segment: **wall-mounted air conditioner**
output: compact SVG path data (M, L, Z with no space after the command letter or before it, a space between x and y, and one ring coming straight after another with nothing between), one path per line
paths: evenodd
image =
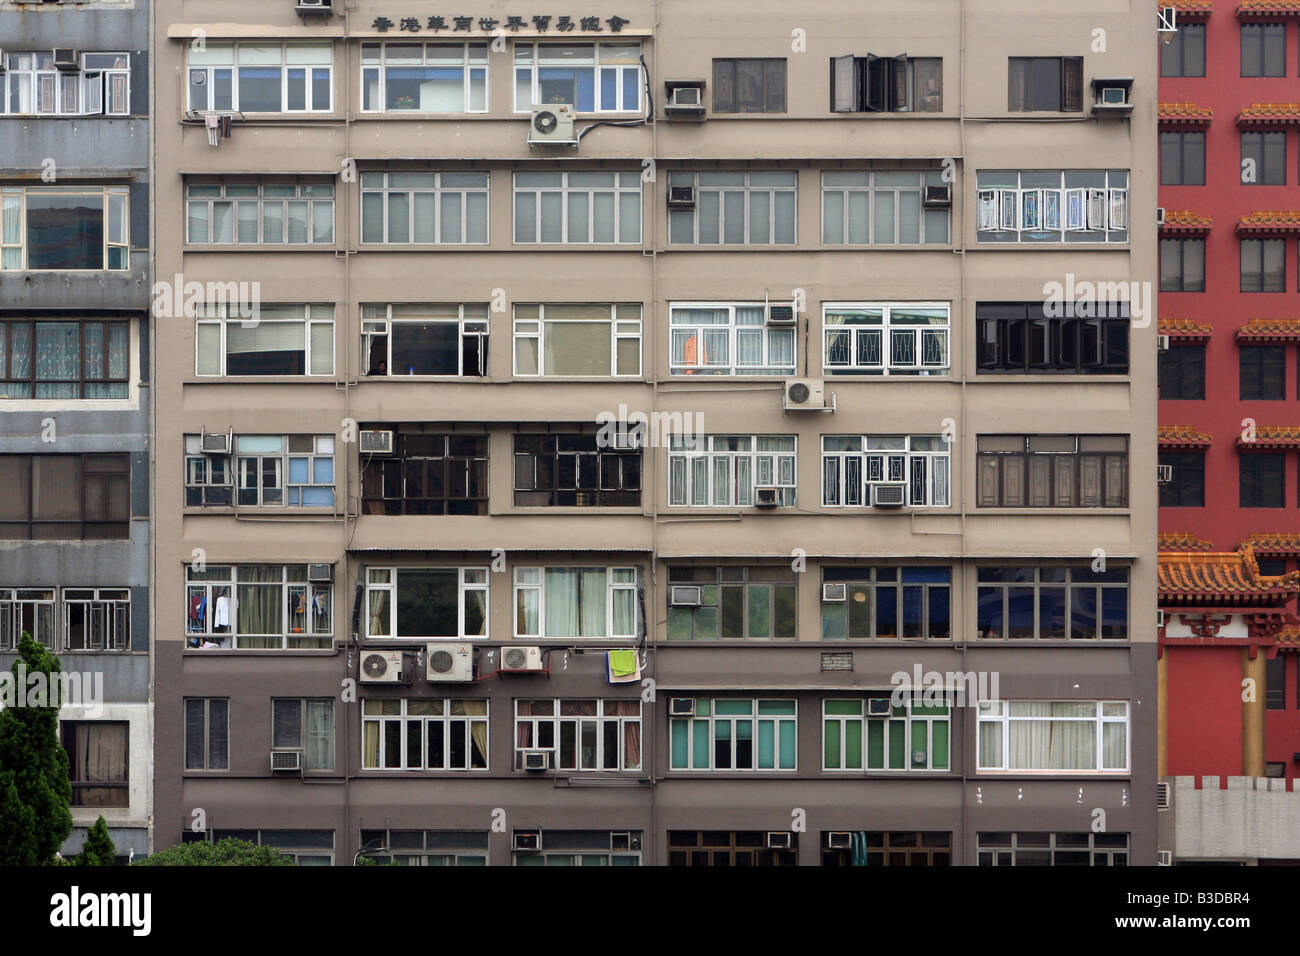
M676 607L698 607L701 603L701 588L697 586L671 586L670 591L670 605Z
M304 16L322 16L329 15L332 11L332 5L331 0L296 0L295 5L296 12Z
M426 645L426 681L431 683L448 682L472 682L474 678L474 664L473 645L466 643L437 642Z
M906 503L906 482L882 482L871 484L871 506L882 508L902 508Z
M232 441L232 433L214 433L202 432L200 446L201 451L206 454L230 454Z
M533 105L528 134L528 144L561 145L573 145L577 143L574 131L574 118L573 107L568 104Z
M359 446L361 454L386 456L393 454L393 432L389 430L361 430L359 438Z
M950 207L952 203L952 186L947 184L940 185L928 185L924 187L923 205L927 207Z
M667 192L667 204L669 208L691 209L696 207L696 190L694 186L670 185Z
M669 703L669 716L695 716L696 703L694 698L670 698Z
M514 830L512 834L512 850L525 852L540 851L542 847L542 834L540 830Z
M1132 112L1133 106L1131 95L1133 77L1116 77L1114 78L1092 78L1093 99L1092 110L1094 116L1109 115L1126 116Z
M823 379L792 379L785 382L783 396L783 411L824 411L827 407L825 399L825 384Z
M891 699L888 697L873 697L868 699L868 706L867 711L869 716L887 716L891 714Z
M537 646L510 646L501 648L501 664L499 669L503 672L530 673L544 670L542 661L541 648Z
M527 771L537 772L550 769L552 751L545 749L528 749L522 751L522 768Z
M68 48L55 48L53 51L53 62L56 69L63 71L75 71L80 69L80 55L77 50Z
M795 323L796 317L793 304L789 303L767 303L765 317L767 324L778 325L787 325Z
M272 772L300 772L303 767L302 760L303 752L299 750L275 750L270 753L270 768Z
M360 662L360 680L365 683L388 683L399 684L410 683L413 664L412 655L401 651L368 650L362 652Z
M825 602L838 602L846 600L846 584L842 583L823 583L823 593L822 600Z
M703 98L704 80L670 80L665 82L665 90L666 96L663 110L666 117L693 119L703 119L706 114Z
M314 583L328 583L333 581L333 576L334 566L331 564L308 564L308 581Z
M759 486L754 489L754 508L775 508L779 506L780 502L780 489L772 486Z

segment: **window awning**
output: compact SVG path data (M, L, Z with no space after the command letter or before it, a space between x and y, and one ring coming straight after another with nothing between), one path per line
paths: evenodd
M1158 104L1158 123L1161 128L1185 128L1189 127L1202 128L1207 127L1213 119L1213 109L1208 107L1202 107L1189 103L1168 102Z
M1243 451L1258 451L1288 449L1300 447L1300 426L1284 425L1257 425L1254 429L1253 438L1249 440L1239 435L1236 442L1237 448Z
M1274 576L1260 574L1257 561L1250 545L1244 544L1235 552L1211 552L1197 553L1163 552L1158 555L1157 576L1158 598L1161 604L1185 604L1198 605L1213 604L1271 606L1283 605L1300 593L1300 571Z
M1290 125L1300 125L1300 103L1289 102L1287 103L1255 103L1239 112L1236 119L1237 125L1242 128L1257 128L1284 127Z
M1236 226L1237 235L1254 236L1267 236L1300 233L1300 210L1271 210L1251 212L1242 217Z
M1180 342L1203 342L1210 339L1213 332L1212 325L1208 323L1201 323L1197 320L1184 318L1161 318L1158 324L1158 332Z
M1208 235L1213 223L1213 218L1200 216L1188 210L1174 210L1166 213L1165 223L1160 226L1159 232L1162 237L1192 237Z
M1161 450L1191 450L1208 448L1212 442L1212 434L1198 431L1195 426L1187 425L1160 425L1158 429L1158 444Z
M1300 17L1300 0L1240 0L1236 10L1236 15L1239 20L1247 21L1254 20L1273 20L1281 18L1289 18Z
M1263 342L1287 342L1300 341L1300 319L1256 318L1239 327L1235 334L1236 341Z

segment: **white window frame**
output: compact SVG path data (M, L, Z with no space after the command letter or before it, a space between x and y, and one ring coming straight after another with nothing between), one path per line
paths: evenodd
M515 702L514 750L515 758L513 770L522 770L522 753L531 750L548 750L553 754L550 770L583 773L604 773L638 771L643 768L645 737L641 701L635 698L567 697L563 698L517 698ZM581 740L582 724L594 722L597 736L596 757L597 766L590 767L580 766L582 745ZM631 766L627 760L625 726L634 724L641 728L641 762ZM603 766L604 751L603 738L605 724L615 724L619 751L616 766ZM565 724L574 724L574 764L561 763L561 727ZM559 713L564 702L594 700L597 706L595 715L568 715ZM552 715L523 715L519 713L521 705L536 700L545 700L552 704ZM637 705L637 715L605 714L606 705L610 703L622 703L629 700ZM540 744L539 725L551 724L551 735L554 745L549 747ZM529 745L519 746L519 730L522 725L530 726Z
M1002 772L1055 775L1066 774L1086 774L1103 775L1128 773L1131 765L1132 731L1130 720L1131 707L1128 700L999 700L978 702L978 726L976 748L979 772ZM1033 722L1095 724L1094 766L1090 768L1010 768L1009 733L1011 722L1026 723ZM1037 716L1010 716L1011 705L1017 703L1066 703L1073 704L1090 703L1096 706L1093 716L1077 717ZM1125 758L1123 767L1104 767L1105 725L1121 723L1125 729ZM981 743L985 726L993 726L1000 729L999 749L1001 760L999 766L988 766L983 763ZM1108 707L1114 709L1122 708L1122 714L1106 713Z
M512 180L512 216L513 244L518 245L617 245L632 246L641 244L644 227L642 184L640 173L626 170L589 170L578 172L548 170L535 172L514 172ZM595 240L596 212L595 195L607 193L613 195L612 241ZM544 211L541 197L545 194L559 194L561 220L559 240L542 239ZM587 196L587 240L573 239L570 234L570 197L579 194ZM636 239L621 240L622 212L622 197L635 194L638 225ZM520 239L518 216L520 195L525 193L534 196L533 240ZM614 178L611 185L570 185L572 176L609 175ZM559 184L520 184L520 176L560 176Z
M187 565L185 580L184 632L187 639L194 638L219 644L215 649L269 651L306 651L326 649L334 645L334 632L337 626L332 582L312 582L305 579L288 581L287 568L307 565L275 564L267 566L280 568L280 582L252 582L239 580L239 567L251 566L246 563L209 565L202 569ZM279 587L281 591L281 625L278 634L245 634L238 631L238 613L239 589L240 585L272 588ZM291 598L296 589L303 589L307 627L299 631L293 630L290 623L292 613ZM194 627L189 619L191 600L196 593L202 593L205 608L201 627ZM228 624L220 631L214 623L217 596L225 596L228 600ZM327 639L326 648L314 647L293 648L288 643L293 637ZM280 638L280 647L262 648L240 643L241 638L255 639ZM327 609L325 616L330 627L321 627L312 609L322 601ZM190 572L209 576L191 580ZM224 578L213 576L222 572L228 572Z
M363 369L368 368L372 336L386 336L388 342L385 359L389 371L383 376L366 370L362 373L368 377L442 380L470 377L488 377L489 307L486 303L428 304L431 311L441 308L456 308L459 318L444 317L432 314L426 317L407 313L412 306L404 304L397 305L400 314L394 315L395 304L370 304L362 303L362 345L361 360ZM457 325L459 334L457 357L458 372L454 375L400 375L395 372L393 356L393 328L405 324L428 325L440 324ZM467 338L478 338L481 367L476 371L467 372L464 366L464 346ZM475 311L469 318L466 313L467 308Z
M0 651L16 651L23 631L22 621L24 605L31 605L35 633L29 632L33 640L50 650L55 650L56 632L60 625L56 621L56 588L0 588Z
M669 506L704 508L733 507L753 507L754 488L774 486L779 489L778 499L780 507L793 507L797 504L798 468L798 440L796 435L721 435L687 436L675 434L670 436L669 473ZM726 495L719 495L716 486L716 470L721 459L727 461L728 485ZM704 463L705 501L697 503L695 491L701 459ZM749 450L733 450L716 447L720 442L728 442L734 439L748 440ZM686 500L676 500L673 491L673 471L679 471ZM758 449L759 442L768 439L790 442L790 448ZM748 461L749 481L744 485L739 484L741 460ZM782 480L782 469L788 466L786 480ZM771 482L761 480L764 475L771 478Z
M304 338L304 371L300 377L327 378L334 376L335 350L335 329L334 306L329 304L308 304L292 306L303 311L302 318L262 317L247 319L229 316L229 303L217 303L199 307L195 338L195 375L202 377L228 377L227 362L228 355L227 328L236 324L245 327L259 327L263 325L302 325ZM328 371L312 372L316 358L325 359L313 353L313 330L326 325L330 330L330 346L328 354ZM217 352L216 372L204 371L203 353L205 330L214 335ZM313 307L320 312L320 317L312 314ZM273 376L255 376L260 378Z
M421 566L370 566L366 568L364 613L366 623L364 637L371 640L415 641L424 642L442 639L487 640L490 636L489 568L481 566ZM457 575L457 633L436 635L397 635L398 605L397 575L403 571L455 571ZM466 604L471 594L481 594L484 611L482 633L466 634ZM370 627L377 617L372 611L372 594L387 593L388 614L387 630L371 634Z
M0 271L24 271L76 273L88 273L110 271L126 271L130 269L130 199L128 186L0 186ZM27 224L26 208L27 197L35 192L50 194L98 195L103 199L103 235L101 267L88 269L31 269L28 261ZM115 252L122 265L112 266Z
M637 595L639 576L637 568L622 566L543 566L515 566L513 577L514 638L576 640L607 639L635 639L638 635L638 627L641 615ZM562 635L554 638L546 633L546 571L576 571L599 570L605 572L605 635L585 635L577 638ZM616 592L631 593L632 611L631 632L623 634L614 633L614 609ZM520 613L530 596L534 606L538 625L538 633L527 633L520 630L524 615ZM621 576L626 580L615 580Z
M361 770L383 772L407 771L485 773L490 767L491 732L489 699L456 697L432 698L442 702L443 714L408 714L408 703L413 698L401 697L401 714L367 714L365 705L375 702L386 702L394 698L363 698L361 709ZM443 767L428 766L428 726L432 723L441 723L443 727ZM384 725L393 721L400 722L400 763L396 766L388 766L386 762L387 737ZM465 765L451 766L451 725L453 721L464 721L462 732L465 736ZM407 766L409 729L412 723L421 723L421 760L419 766ZM368 724L378 724L378 766L366 765L365 732ZM485 730L484 767L472 766L474 723L481 723ZM482 701L486 711L483 715L451 714L452 701ZM429 698L418 698L422 703Z
M243 247L266 245L277 246L332 246L335 242L336 189L332 183L265 182L249 183L218 182L186 182L185 243L194 246ZM257 237L251 241L240 241L240 208L243 204L256 206ZM229 206L230 241L215 240L215 211L218 206ZM297 205L305 206L303 241L295 242L290 239L290 209ZM281 238L278 242L265 240L268 208L279 207ZM205 238L195 238L191 209L200 206L204 207ZM328 209L329 223L329 237L316 238L316 221L319 207ZM278 189L293 189L293 196L266 196L267 187Z
M793 246L798 244L799 203L798 198L799 174L797 170L776 169L744 171L722 170L673 172L669 174L669 187L690 185L695 191L695 207L687 209L670 210L668 243L674 246ZM726 242L727 227L726 204L722 194L736 192L743 194L744 221L742 228L743 240L739 243ZM718 192L718 240L701 240L700 235L700 209L703 193ZM768 212L767 241L753 239L751 216L751 196L756 193L768 193ZM793 198L793 228L788 241L778 240L776 233L777 216L776 199L779 194L787 194ZM691 239L685 242L674 240L672 222L676 216L691 216ZM727 184L700 184L701 177L708 177L712 172L743 176L743 183ZM786 175L794 176L791 184L752 184L753 176Z
M250 41L207 41L203 50L196 50L192 43L188 44L184 77L185 99L188 111L202 113L219 113L242 112L262 116L309 113L326 114L333 112L334 44L332 40L286 41L261 39ZM240 71L244 68L278 69L280 84L280 109L254 112L243 108L240 102ZM278 63L240 63L240 53L243 48L279 48ZM229 107L214 106L215 77L220 70L230 73L231 102ZM304 109L288 109L290 74L298 70L303 71ZM288 63L290 49L329 49L329 61ZM319 70L327 71L330 102L322 106L313 102L314 73ZM194 103L191 98L195 73L204 73L204 103ZM221 62L215 57L226 50L230 51L229 62Z
M281 508L334 509L338 500L337 484L338 474L336 455L337 445L334 435L302 435L236 434L231 459L236 507ZM278 438L281 444L279 452L240 450L240 442L263 438ZM329 488L331 500L328 504L301 504L303 491L322 488ZM308 479L305 483L290 481L290 467L292 459L307 459ZM328 484L314 480L315 461L329 459L334 463L331 467L332 481ZM289 451L290 439L311 438L313 446L312 451ZM267 463L274 463L278 481L275 487L263 484L264 468ZM243 490L256 491L256 502L240 503L240 497ZM251 489L244 487L244 478L251 474L255 481ZM267 491L279 492L278 500L265 500Z
M62 71L54 69L52 52L46 51L4 53L6 68L0 72L0 115L21 116L124 116L130 114L130 53L83 53L78 71ZM125 59L125 65L87 65L92 61L98 64L106 58ZM30 109L18 109L24 88ZM49 102L43 109L41 100L47 97Z
M871 485L902 482L906 485L905 503L910 507L950 507L952 502L952 444L935 435L822 435L822 508L871 508ZM913 500L912 469L915 460L925 460L926 501L918 502ZM851 501L853 489L846 487L849 469L845 461L849 459L859 459L860 482L857 489L858 501ZM936 439L944 444L944 450L912 449L913 441L918 438L932 441ZM834 468L838 501L828 501L829 462L836 462ZM827 449L829 441L858 441L858 449ZM935 467L940 460L944 467Z
M131 615L130 588L83 588L65 587L61 589L62 609L62 648L75 654L98 651L124 651L130 649ZM82 607L86 618L83 626L86 630L88 645L93 637L92 630L99 630L99 645L73 649L70 642L71 613L74 606ZM89 623L92 616L97 619L98 627L93 629ZM81 597L81 593L87 593L89 597Z
M370 247L390 246L395 247L437 245L487 245L490 241L490 173L475 171L438 172L420 171L409 173L385 171L364 171L360 173L362 212L359 228L361 244ZM433 216L434 239L428 242L415 240L416 196L432 196L434 205ZM405 196L407 204L407 241L389 241L391 199L395 195ZM458 196L460 200L460 240L448 239L443 236L443 205L447 196ZM382 240L366 239L364 231L366 198L378 195L382 208L381 224ZM483 239L471 241L467 236L470 219L469 200L471 196L482 198ZM433 181L428 185L390 185L391 176L426 176ZM482 185L444 184L444 177L482 177Z
M488 46L487 42L467 42L437 41L426 43L416 40L382 42L363 42L361 46L360 85L360 109L362 113L408 115L437 115L485 113L490 109L490 80ZM428 67L448 69L461 68L462 108L457 110L390 109L386 104L387 71L389 67L401 69ZM398 46L412 46L421 48L419 61L401 59L397 62L389 63L389 49ZM438 59L431 48L439 47L445 50L453 46L461 47L461 59L458 63L447 59ZM373 77L375 98L370 108L366 107L368 73ZM476 81L482 85L482 106L476 106L474 92Z
M824 302L822 313L823 339L823 372L828 375L835 374L947 376L951 370L950 332L951 326L951 302L892 302ZM943 310L947 313L944 324L925 325L912 323L893 325L893 314L924 309ZM830 324L827 320L831 313L878 310L882 315L879 324ZM877 332L880 363L859 363L859 339L869 339L871 332ZM842 364L830 365L831 340L841 334L848 335L849 362ZM910 363L894 363L894 337L911 335L914 361ZM925 343L930 336L941 342L942 362L926 362Z
M952 206L942 208L947 224L942 238L928 238L926 228L927 208L924 204L924 191L927 186L945 185L942 170L881 169L877 170L842 170L821 173L821 228L822 244L828 246L879 246L950 245L952 241ZM917 242L900 242L901 195L915 192L919 211ZM876 208L879 196L891 194L893 233L890 237L879 237L876 230ZM854 204L849 200L857 196L866 196L865 206L861 209L866 218L867 241L852 241ZM877 175L909 174L917 177L916 185L877 184ZM834 223L828 212L828 196L833 193L840 194L839 223ZM828 178L839 177L845 182L828 182ZM849 177L859 177L862 182L848 182Z
M1019 236L1020 232L1060 233L1053 241L1064 242L1066 233L1095 234L1099 237L1086 241L1117 244L1129 242L1129 171L1114 171L1125 173L1125 186L1109 186L1110 170L1057 170L1062 185L1057 187L977 187L977 238L983 241L983 233L1017 233L1016 241L1022 243L1027 241ZM1104 172L1108 183L1106 187L1065 187L1063 183L1067 172ZM993 171L995 173L1015 173L1019 181L1023 170ZM1126 238L1108 239L1109 233L1124 233Z
M534 105L543 105L540 100L538 71L551 67L591 68L592 74L594 111L580 111L578 102L570 104L575 114L590 115L603 113L629 115L641 115L644 111L644 95L640 61L641 45L639 40L620 39L616 41L599 41L587 40L576 43L556 43L552 41L521 41L515 43L512 57L514 101L513 109L514 113L529 113ZM602 63L602 46L637 47L638 56L632 63L617 58ZM637 76L637 102L633 108L623 108L621 103L625 74L633 70ZM579 46L592 46L592 55L588 57L567 56L547 61L542 51L558 47L572 48ZM615 76L615 104L603 103L602 75L612 71ZM528 88L527 102L521 102L520 92Z
M927 703L918 696L903 699L903 713L896 715L892 699L889 715L875 715L868 713L867 698L822 698L822 772L838 774L948 773L952 771L954 745L952 700L945 697L942 703L948 709L946 714L913 713L915 709L938 706L935 702ZM904 727L905 767L889 767L890 722L901 722ZM868 725L874 721L883 724L883 766L874 768L868 765L869 757ZM934 727L938 723L948 724L948 766L935 767L933 749ZM839 724L840 750L838 767L827 767L825 759L828 726L833 722ZM861 724L859 767L847 767L849 752L847 728L852 723ZM926 761L924 766L917 766L910 760L915 749L913 735L918 723L924 723ZM859 714L832 714L827 712L827 703L856 703L861 709Z
M575 377L554 372L546 367L546 340L548 326L554 324L593 324L603 321L595 318L590 319L548 318L546 314L547 303L516 303L514 307L516 316L513 320L513 374L520 378ZM642 374L642 318L628 319L619 317L619 311L635 305L640 310L640 303L610 303L609 331L610 365L608 372L598 377L625 378L639 378ZM637 367L634 373L623 374L618 371L619 345L625 341L635 341L637 345ZM537 372L520 372L518 344L522 341L535 341L537 346ZM537 318L517 318L519 308L535 308L539 310ZM583 305L605 307L607 303L583 303Z
M669 303L670 323L669 361L671 375L708 375L786 377L795 376L798 365L796 323L779 326L769 324L764 314L757 324L741 325L737 320L740 309L764 311L764 303L757 302L717 301L699 302L673 301ZM692 337L699 343L706 343L710 332L726 331L726 363L699 362L701 351L708 357L708 349L696 348L697 362L677 361L676 339L682 338L684 358L686 345ZM742 332L751 333L756 330L760 333L762 343L761 348L763 362L755 366L738 365L739 349L738 341ZM712 310L726 313L726 324L706 324L678 322L679 314L687 310ZM791 361L788 366L771 365L773 342L778 338L788 338Z
M669 742L670 772L711 772L754 774L790 774L798 772L798 735L799 701L792 698L716 698L707 698L710 702L709 714L704 716L670 717ZM751 743L754 759L754 767L736 767L736 722L747 720L751 723ZM680 721L686 722L688 735L687 766L672 766L672 724ZM694 729L693 724L697 721L707 722L709 744L707 767L692 766L694 752L693 745ZM716 728L719 723L728 723L730 727L732 765L727 767L716 766ZM773 726L773 768L759 768L759 723L771 722ZM793 765L789 767L781 767L781 723L790 722L795 727ZM749 714L716 714L718 701L746 700L752 705ZM794 714L759 714L759 705L766 702L794 703Z

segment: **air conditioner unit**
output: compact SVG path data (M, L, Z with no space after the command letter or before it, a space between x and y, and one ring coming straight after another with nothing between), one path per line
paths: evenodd
M924 187L923 205L927 207L950 207L952 203L952 185L942 184L944 185L928 185Z
M539 672L544 670L541 654L541 648L537 646L511 646L501 648L500 672Z
M544 771L550 769L552 751L545 749L528 749L522 751L522 768L527 771Z
M1173 465L1157 465L1158 474L1157 478L1159 484L1168 484L1172 482L1173 478Z
M670 698L669 703L669 716L694 716L696 711L696 702L694 698Z
M780 489L772 486L763 486L754 488L754 508L775 508L779 506L780 502Z
M906 503L906 482L884 482L882 483L874 483L870 486L871 490L871 506L885 508L902 508Z
M766 308L766 320L767 324L786 325L796 322L796 318L793 304L779 303L769 303Z
M703 101L703 93L704 81L665 81L666 95L664 111L666 116L704 119L705 107Z
M1171 806L1171 785L1167 782L1157 782L1157 810L1168 810Z
M362 430L360 434L359 445L361 454L382 455L393 455L393 432L389 430Z
M1133 77L1118 77L1114 78L1092 78L1093 98L1093 113L1098 114L1119 114L1126 115L1132 111L1131 93Z
M1157 850L1157 866L1173 866L1173 853L1169 850Z
M1168 351L1171 345L1170 336L1166 334L1161 334L1156 336L1157 351L1162 352Z
M332 564L308 564L308 581L316 583L327 583L333 581L333 572L334 568Z
M783 397L783 411L820 411L826 409L824 379L792 379L785 382Z
M362 652L360 662L360 680L365 683L410 683L411 660L410 655L401 651L387 651L370 650Z
M793 845L793 834L788 831L770 831L766 833L766 847L769 849L791 849Z
M568 104L533 105L528 134L528 144L576 144L577 140L574 133L574 120L573 107Z
M542 835L540 830L513 830L512 835L512 850L526 852L541 851L542 847Z
M842 583L823 583L823 593L822 600L826 602L837 602L846 600L846 584Z
M680 208L685 209L696 207L696 190L694 186L673 186L669 185L667 195L667 204L669 208Z
M676 607L698 607L701 603L701 588L697 586L671 586L670 591L670 605Z
M211 433L203 432L201 436L200 449L204 454L230 454L232 441L232 433Z
M303 752L299 750L277 750L270 753L270 768L272 772L298 772L302 770L302 760Z
M80 56L78 50L67 48L55 48L53 51L53 60L55 68L62 71L75 71L80 69Z
M891 713L891 699L888 697L874 697L868 698L867 705L868 703L867 712L869 716L889 716Z
M1166 222L1166 207L1157 207L1156 212L1156 222L1157 226L1163 226Z
M851 847L852 843L852 833L849 831L828 831L826 834L826 845L828 849L847 849Z
M331 0L296 0L295 9L300 15L327 15L331 12Z
M474 662L473 645L466 643L439 642L426 645L426 681L431 683L440 682L472 682L474 678Z

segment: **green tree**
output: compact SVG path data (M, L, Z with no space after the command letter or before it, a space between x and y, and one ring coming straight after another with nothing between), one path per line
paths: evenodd
M109 834L107 825L104 817L100 815L95 823L88 832L84 846L76 861L79 866L111 866L115 864L116 848Z
M204 842L182 843L158 852L136 862L135 866L295 866L292 858L284 855L274 848L257 845L230 837L214 843Z
M69 807L71 799L68 758L59 738L59 708L50 694L41 706L8 706L0 711L0 866L54 864L58 850L71 831L72 819ZM19 655L11 669L15 696L25 694L31 674L44 673L48 689L52 675L56 682L62 666L59 658L23 632L19 644ZM25 670L20 681L20 664ZM24 697L22 704L33 703Z

